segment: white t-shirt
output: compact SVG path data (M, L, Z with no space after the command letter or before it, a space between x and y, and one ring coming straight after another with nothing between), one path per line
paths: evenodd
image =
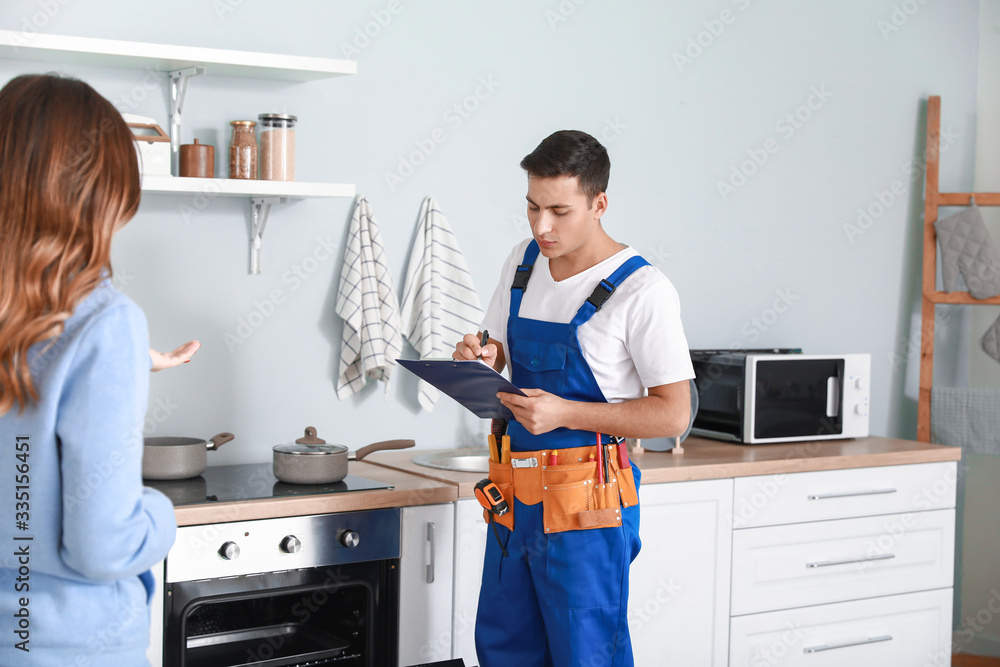
M662 272L651 266L644 266L636 271L623 282L592 318L577 329L583 354L608 402L619 402L643 397L647 388L695 378L688 347L681 323L679 298L674 287ZM569 323L600 281L610 276L623 262L638 254L633 248L626 248L591 268L557 283L551 276L548 259L539 253L521 303L519 317L558 323ZM504 264L499 283L491 299L482 327L495 340L506 344L511 285L517 267L522 261L530 238L516 245Z

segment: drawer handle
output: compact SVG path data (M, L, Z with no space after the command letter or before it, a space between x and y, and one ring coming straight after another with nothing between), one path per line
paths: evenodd
M427 584L431 584L434 583L435 577L435 524L432 522L427 522L427 541L429 544L429 558L426 567L426 575L425 579Z
M807 654L842 648L869 644L890 641L894 638L890 635L881 635L874 637L870 637L864 640L828 645L821 645L803 648L803 652Z
M896 493L896 488L889 488L887 489L878 489L866 491L839 493L815 494L811 494L806 497L810 500L817 500L858 496L875 495Z
M853 559L829 561L824 561L808 563L806 565L807 568L814 568L850 564L865 562L891 559L896 558L894 554L887 553L872 556Z

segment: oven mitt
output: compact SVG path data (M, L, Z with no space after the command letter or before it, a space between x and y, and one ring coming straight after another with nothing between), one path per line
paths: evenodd
M981 340L981 348L986 354L998 362L1000 362L1000 318L999 316L987 330Z
M944 290L948 292L955 291L957 279L960 272L968 288L969 293L976 299L984 299L1000 295L1000 269L992 240L978 207L972 204L964 210L943 220L935 221L935 226L942 259L942 275Z

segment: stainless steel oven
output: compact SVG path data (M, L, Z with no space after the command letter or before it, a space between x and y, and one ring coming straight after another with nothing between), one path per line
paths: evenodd
M396 508L182 527L165 564L163 665L181 667L224 667L232 665L253 665L271 667L335 665L346 667L380 667L397 665L398 600L400 540L400 513Z

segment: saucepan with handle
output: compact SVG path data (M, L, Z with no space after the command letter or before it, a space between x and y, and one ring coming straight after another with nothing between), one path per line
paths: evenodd
M142 478L150 480L176 480L196 477L202 474L207 466L207 452L217 450L221 445L234 439L233 433L222 432L208 440L190 437L144 437L142 465Z
M352 460L361 460L370 453L381 450L409 448L415 446L415 441L410 439L391 440L373 443L351 454L345 445L328 444L317 436L317 430L312 426L305 428L305 435L293 444L281 444L273 447L273 472L276 478L282 482L298 484L329 484L341 481L348 475L348 462Z

